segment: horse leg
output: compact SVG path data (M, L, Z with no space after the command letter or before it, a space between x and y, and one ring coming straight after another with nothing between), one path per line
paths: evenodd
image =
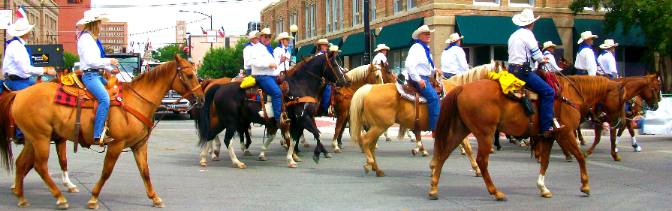
M51 191L53 197L57 199L56 205L58 209L67 209L69 206L66 199L56 185L52 179L48 171L48 161L50 149L50 137L36 138L26 136L27 140L31 140L31 143L26 144L32 144L33 148L34 160L34 167L36 171Z
M309 148L310 146L311 145L307 143L303 134L301 134L300 141L300 142L303 146L305 148Z
M421 135L421 131L413 131L413 132L415 135L415 139L416 146L411 152L413 156L416 156L419 152L424 157L428 156L428 152L424 149L424 145L422 143Z
M547 198L552 198L552 192L546 187L545 182L545 177L549 162L550 154L551 149L553 145L553 141L551 140L540 139L536 141L538 145L537 148L540 154L539 161L540 159L540 173L538 177L537 183L537 187L540 191L542 197Z
M488 169L488 161L491 150L493 145L492 140L493 134L491 133L489 134L485 133L483 134L475 135L478 141L478 148L477 159L476 161L482 173L483 179L487 188L488 192L492 195L494 195L496 200L501 201L506 200L506 195L502 192L498 191L491 178Z
M233 167L236 168L245 169L246 165L238 160L237 156L236 156L232 141L231 140L236 132L232 128L228 128L225 133L224 142L227 148ZM239 134L243 134L245 129L237 131Z
M611 150L612 159L613 157L614 161L619 161L621 160L617 153L618 153L617 143L619 143L616 140L616 129L611 129L609 130L610 134Z
M601 138L602 126L601 124L597 125L596 125L594 129L595 133L595 139L592 145L587 151L587 155L591 155L592 154L594 149L596 148L597 144L599 144Z
M334 152L337 153L341 153L342 151L339 145L338 140L339 140L342 133L343 132L346 120L348 119L347 116L342 116L338 118L337 119L334 135L332 141L332 147L334 148Z
M219 135L216 135L214 139L212 141L212 158L210 158L214 161L218 161L220 160L219 156L220 158L221 145L222 145Z
M459 147L465 151L465 155L470 163L471 166L475 173L475 177L479 177L481 176L481 172L475 159L473 155L473 153L471 145L468 139L469 138L464 138L462 141L461 145L458 145Z
M149 199L151 199L153 203L153 207L162 208L165 206L161 199L158 195L154 190L150 178L150 174L147 159L147 141L139 146L132 149L138 169L143 180L146 189L146 193Z
M642 149L640 145L638 145L635 135L635 132L631 125L627 127L627 128L631 136L632 148L633 146L634 152L641 152Z
M370 128L367 132L361 139L362 148L367 158L367 161L364 166L364 171L368 174L369 170L368 167L370 166L373 171L375 171L378 177L384 177L384 172L379 168L375 159L375 151L376 143L378 138L385 129L375 125Z
M269 129L266 140L264 141L259 154L258 159L260 161L267 161L267 159L265 155L266 150L267 152L268 147L275 137L277 133L277 129L276 131L270 131ZM281 140L281 144L285 142Z
M580 169L580 177L582 185L580 189L584 194L590 195L589 179L585 163L585 159L584 155L578 145L574 140L575 134L561 132L558 135L557 143L563 148L571 152L576 159Z
M442 168L445 162L454 149L461 144L465 146L469 145L468 140L464 137L466 137L466 131L457 131L454 136L449 136L447 140L435 140L434 145L434 154L430 163L430 169L432 176L430 184L430 190L428 194L430 199L434 200L438 199L438 185L441 174Z
M497 151L500 151L502 147L501 148L500 139L500 134L499 130L497 130L495 131L494 140L494 146L495 146Z
M287 153L286 159L288 163L288 167L291 168L297 168L297 164L294 160L294 151L296 150L299 140L302 135L303 131L303 128L300 128L296 126L295 126L291 128L290 127L291 136L293 139L290 143Z
M18 199L18 203L17 206L22 208L29 207L30 204L24 195L24 190L23 185L24 179L27 174L34 166L34 161L35 153L32 146L32 143L25 143L23 148L21 152L17 158L15 162L16 167L15 172L15 182L12 188L12 191Z
M242 133L239 132L241 140L243 138L243 134L244 134L245 140L245 149L244 156L252 156L252 154L249 150L249 148L251 144L251 136L250 138L251 131L251 127L248 125L242 132Z
M108 144L108 148L105 157L102 171L101 176L96 184L92 190L92 195L90 199L87 204L88 209L98 209L99 207L98 198L106 181L108 180L124 147L123 141L118 140L112 142ZM145 149L144 155L146 156L146 144L143 146ZM136 158L136 162L140 162ZM146 157L145 161L146 164Z
M79 191L75 185L70 181L68 172L67 157L66 146L67 148L67 139L62 138L58 138L55 142L57 155L59 160L59 162L62 172L61 177L63 185L68 189L68 192L73 193L79 192Z
M580 127L575 131L577 132L577 136L578 140L580 143L580 145L585 145L585 141L583 136L581 132L581 128Z
M345 127L348 123L348 121L346 120L343 125L343 126L338 135L338 139L337 140L339 148L340 149L342 149L342 140L343 134L345 130Z
M214 139L209 141L203 146L199 155L200 158L199 163L201 167L206 167L207 165L207 156L210 152L213 146ZM218 138L218 136L215 137Z

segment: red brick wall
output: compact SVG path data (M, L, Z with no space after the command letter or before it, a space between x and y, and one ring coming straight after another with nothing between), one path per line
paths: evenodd
M82 18L85 11L89 10L91 6L91 0L82 0L82 3L78 4L71 4L67 3L67 0L54 0L58 6L62 8L59 9L58 28L58 43L63 44L65 50L69 52L77 54L76 45L76 39L75 26L76 22Z

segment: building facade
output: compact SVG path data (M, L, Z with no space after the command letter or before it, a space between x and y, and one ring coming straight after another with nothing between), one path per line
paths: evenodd
M177 22L176 20L176 38L175 43L177 43L184 44L186 40L187 37L186 32L186 21L182 20L178 20Z
M211 46L207 39L207 35L190 35L187 39L191 44L191 51L189 55L191 56L191 60L195 65L200 66L207 52L210 50ZM230 48L235 47L236 43L243 37L241 36L232 35L224 37L218 36L216 42L213 43L212 48Z
M77 31L75 26L76 22L82 18L85 11L89 10L91 7L91 0L53 0L59 7L60 14L58 21L58 27L57 42L64 46L65 51L72 53L77 54L76 42L77 38Z
M58 43L58 33L59 11L58 5L53 0L14 0L12 1L8 1L8 5L4 5L4 2L0 3L4 8L10 9L15 11L18 6L22 5L25 7L28 17L29 22L35 26L32 32L32 37L29 44L54 44ZM7 34L3 31L5 38L10 38ZM0 52L4 52L4 44L0 47L2 48ZM16 16L14 14L14 20L16 20Z
M446 46L445 41L451 33L458 32L464 36L463 45L467 54L467 59L471 67L487 63L493 60L507 60L507 41L509 36L516 28L510 18L525 8L532 8L536 15L543 17L536 24L534 32L540 44L546 41L552 41L559 45L556 58L563 57L569 61L573 61L579 33L585 30L601 31L603 15L600 11L593 11L590 7L586 12L575 15L568 7L572 0L370 0L370 24L372 31L372 50L378 43L384 43L393 48L388 55L388 62L398 71L403 65L407 50L414 43L410 36L415 29L424 24L435 30L430 46L437 67L440 66L440 55ZM298 24L297 43L299 56L305 56L314 53L314 43L319 39L324 38L341 47L345 66L350 67L361 65L364 48L363 17L363 0L279 0L268 5L261 12L261 26L271 28L274 34L284 31L289 31L289 25ZM630 60L636 61L645 43L631 33L627 35L611 33L615 36L600 34L600 40L613 37L625 47L619 49L618 61L622 63ZM623 69L627 65L619 65L619 69Z
M106 22L101 24L101 30L99 38L104 47L108 52L117 53L125 53L128 45L128 26L127 22Z

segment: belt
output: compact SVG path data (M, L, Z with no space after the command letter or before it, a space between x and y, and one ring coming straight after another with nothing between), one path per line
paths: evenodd
M519 73L525 73L531 71L531 69L529 65L525 64L509 64L509 72L516 74Z
M86 73L96 72L98 73L102 72L102 69L88 69L81 72Z
M17 75L7 74L5 74L5 78L11 80L27 80L30 78L23 78Z

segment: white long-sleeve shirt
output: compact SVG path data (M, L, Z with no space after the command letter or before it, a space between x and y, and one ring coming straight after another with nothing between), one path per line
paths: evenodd
M532 69L534 62L541 62L543 58L541 51L538 47L538 43L532 31L526 28L520 28L511 35L508 40L508 63L521 65L529 60Z
M445 73L455 74L459 74L465 72L469 69L469 66L466 59L466 55L463 49L459 46L453 46L443 51L441 55L441 71Z
M374 57L371 63L372 64L376 65L387 64L387 59L384 53L378 52Z
M263 75L276 76L278 72L274 69L270 68L269 65L273 63L277 65L276 61L271 52L268 51L267 47L262 44L258 44L251 47L249 54L250 58L250 64L252 71L252 75Z
M604 73L609 74L615 76L617 76L618 72L617 70L616 61L614 55L610 52L608 51L599 55L597 61L604 72Z
M595 55L592 49L590 48L584 48L579 51L579 52L576 57L575 66L576 69L580 69L588 71L588 75L595 76L597 72L597 65Z
M423 79L419 76L431 76L434 70L427 57L425 51L423 47L420 43L416 43L411 46L408 52L405 62L405 70L409 77L411 79L415 81L420 81ZM430 58L432 57L430 53Z
M110 70L114 69L111 64L111 58L101 58L101 50L97 44L96 41L90 33L84 32L79 37L77 44L77 48L80 60L79 62L81 70L98 69L103 69Z
M250 55L251 49L255 44L250 42L244 47L243 51L244 69L249 70L247 69L251 69L250 64Z
M279 46L274 49L273 54L277 65L278 63L278 68L275 70L279 73L280 72L285 71L290 68L290 63L291 53L288 47L283 47ZM280 62L282 56L286 56L286 60L284 62Z
M562 71L562 68L559 67L556 62L554 55L549 51L544 51L543 56L548 59L548 65L550 66L551 70L552 71L559 72L557 71Z
M2 69L5 74L10 75L15 75L22 78L27 78L33 75L42 75L44 72L44 68L40 67L36 67L32 66L29 53L25 46L25 42L22 38L17 38L18 40L11 41L6 47L5 54L3 61L3 65Z

